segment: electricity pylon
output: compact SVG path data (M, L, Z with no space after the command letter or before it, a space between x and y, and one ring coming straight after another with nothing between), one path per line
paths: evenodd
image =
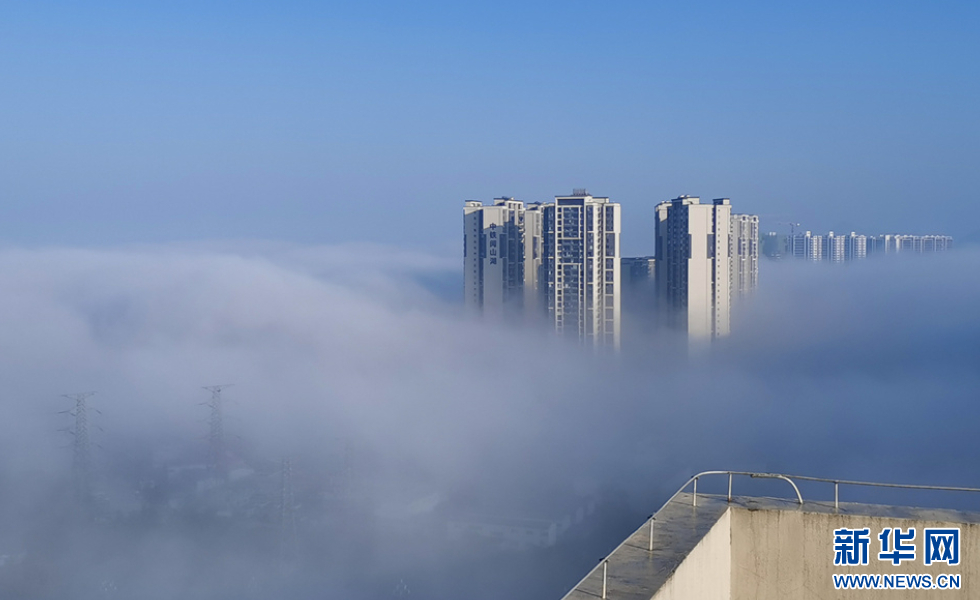
M208 467L213 476L225 476L225 455L223 421L223 406L221 394L222 390L234 384L224 384L222 385L206 386L202 388L211 392L211 399L204 404L210 408L209 423L209 448Z
M84 393L68 394L62 395L75 403L73 408L65 411L73 417L75 421L73 430L68 430L74 437L72 470L76 499L83 504L89 500L91 491L91 453L89 433L87 399L96 392L86 392Z

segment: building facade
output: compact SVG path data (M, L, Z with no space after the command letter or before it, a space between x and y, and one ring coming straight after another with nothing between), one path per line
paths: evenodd
M656 250L656 272L658 308L673 326L687 332L689 339L707 339L726 336L730 333L731 274L732 268L730 257L731 205L729 199L717 199L711 204L701 204L699 197L682 196L657 205L655 226Z
M846 255L845 250L847 236L835 235L833 231L830 231L827 236L823 238L823 257L830 262L835 263L843 263Z
M621 277L620 252L621 206L604 198L590 196L586 190L575 190L571 196L556 196L555 203L542 206L542 246L543 256L541 285L547 313L556 332L561 335L579 340L589 346L619 348L621 332Z
M866 258L867 254L867 237L864 235L859 235L852 231L846 238L845 245L845 260L849 261L854 260L858 260Z
M789 241L792 257L814 261L818 261L823 260L825 247L824 244L824 236L812 234L809 230L804 232L791 235Z
M867 238L867 254L925 253L945 251L952 248L953 238L949 236L939 235L922 235L924 236L901 234L885 234Z
M524 230L525 208L522 202L509 198L498 198L489 206L477 201L466 201L464 208L464 302L467 308L492 318L508 315L518 315L523 311L525 284L524 246L525 242Z
M591 196L584 190L576 190L572 195L556 197L554 203L535 203L527 205L511 198L497 198L491 206L473 200L464 204L464 298L467 308L488 317L507 317L522 318L530 322L548 322L559 335L576 339L589 346L619 348L621 333L621 274L620 253L621 205L604 198Z
M733 214L731 218L731 225L729 237L729 248L731 288L733 299L752 294L758 285L758 273L760 245L759 228L759 219L758 215Z

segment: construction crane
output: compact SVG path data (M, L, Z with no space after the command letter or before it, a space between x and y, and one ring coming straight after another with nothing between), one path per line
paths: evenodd
M794 235L795 233L795 228L801 226L800 223L788 222L780 222L776 224L784 225L788 225L790 228L790 235Z

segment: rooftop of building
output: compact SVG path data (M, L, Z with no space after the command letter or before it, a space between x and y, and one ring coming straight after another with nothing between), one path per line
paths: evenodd
M565 596L565 600L583 600L608 597L618 600L649 600L664 586L680 565L728 510L764 511L782 511L798 513L876 517L932 522L980 524L980 512L831 501L804 501L797 486L786 476L762 473L708 472L693 477L659 510L606 557ZM697 493L697 478L706 475L741 475L757 478L789 480L795 493L786 498ZM861 482L836 482L843 484L933 490L980 492L980 489L898 485ZM797 476L796 479L833 483L835 481ZM606 577L607 595L603 596L604 562L607 568ZM686 491L693 481L694 485L692 492Z

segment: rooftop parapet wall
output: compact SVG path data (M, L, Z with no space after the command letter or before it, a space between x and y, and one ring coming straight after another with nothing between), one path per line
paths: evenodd
M808 502L802 505L793 500L698 495L696 507L691 494L679 493L654 516L653 527L645 523L564 597L569 600L602 599L604 569L606 596L609 600L812 600L860 598L865 600L934 598L937 590L839 590L834 588L833 574L890 575L959 574L962 589L942 593L937 597L980 598L980 514L851 503L830 503ZM924 528L960 528L960 565L952 566L943 563L926 566L922 555ZM878 535L884 528L916 528L917 559L897 565L877 559L880 546ZM834 566L834 529L869 529L868 565Z
M731 564L731 600L816 600L833 599L891 600L934 597L938 590L891 589L887 590L835 590L833 574L887 575L931 575L933 582L940 575L960 574L961 588L944 594L956 598L980 598L980 525L946 520L926 520L885 516L889 511L877 511L870 507L862 514L836 514L806 511L756 510L732 507L730 522ZM924 528L960 528L960 565L953 566L943 563L924 565L923 548ZM834 529L870 529L867 565L843 566L834 564ZM896 565L887 560L878 560L880 545L878 534L887 528L898 528L914 528L916 536L911 542L916 551L916 558ZM922 511L923 515L934 511Z

